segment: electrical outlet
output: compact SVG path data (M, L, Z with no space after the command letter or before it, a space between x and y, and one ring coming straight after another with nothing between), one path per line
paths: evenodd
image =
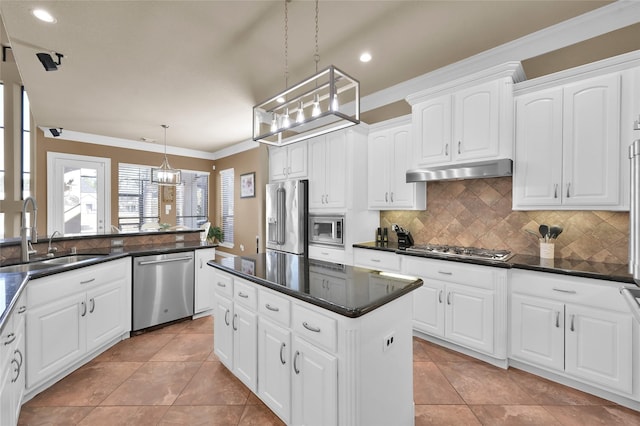
M178 234L175 236L176 242L180 242L184 241L185 236L183 235L185 234Z
M383 352L387 351L394 343L395 339L395 332L393 332L384 337L383 342Z

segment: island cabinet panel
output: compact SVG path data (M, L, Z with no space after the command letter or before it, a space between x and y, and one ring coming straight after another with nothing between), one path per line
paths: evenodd
M628 397L634 395L637 400L640 389L634 387L634 378L637 374L638 362L633 360L634 342L633 319L616 286L599 280L526 271L512 270L511 323L511 358L596 387Z
M304 297L310 302L288 294L296 291L287 285L287 294L268 281L263 285L246 279L247 275L239 271L215 267L216 283L225 283L224 287L216 287L216 316L214 338L214 351L224 365L245 383L253 373L246 373L250 366L257 367L257 388L251 389L287 425L353 426L375 424L413 425L413 404L411 298L405 293L395 299L389 294L371 297L392 300L366 313L349 317L312 303L316 297L329 297L338 305L351 303L353 298L363 297L356 292L370 293L371 287L377 285L378 273L357 268L357 276L345 274L340 292L319 292L308 283L292 282L294 288L307 289ZM257 334L246 333L246 339L239 343L236 329L253 329L253 318L257 318ZM246 305L251 303L252 288L257 293L257 302L251 310ZM388 288L401 292L399 284L387 283ZM239 292L250 295L239 302ZM243 362L236 355L236 351L243 351ZM226 297L230 286L233 299ZM244 323L243 318L252 318ZM239 369L238 362L245 366Z
M194 312L197 314L202 312L209 311L213 308L214 304L213 300L214 276L212 268L209 267L206 262L215 258L215 248L202 249L195 250L195 263L194 286Z
M12 310L5 319L3 328L0 332L0 425L17 425L25 390L26 361L25 354L25 316L27 307L25 294L22 294Z

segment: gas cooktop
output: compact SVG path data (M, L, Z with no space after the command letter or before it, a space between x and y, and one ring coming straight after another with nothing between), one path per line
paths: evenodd
M426 244L424 245L415 245L406 248L406 252L425 253L429 253L447 256L488 260L505 261L512 257L512 253L507 250L498 250L472 247L468 247L445 245Z

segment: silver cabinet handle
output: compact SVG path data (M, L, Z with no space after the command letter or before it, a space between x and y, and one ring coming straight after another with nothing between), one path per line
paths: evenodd
M265 307L269 310L274 312L278 312L280 308L272 306L268 303L264 305L266 306Z
M328 194L326 194L325 197L325 203L329 204L327 203L329 203L328 198Z
M218 286L222 288L226 288L226 284L221 282L217 282L217 286Z
M575 314L571 315L570 331L574 332L575 330L574 319L575 321Z
M554 184L554 199L557 199L558 197L558 184Z
M453 273L449 271L444 271L438 270L438 273L444 275L452 275Z
M81 315L83 318L86 315L87 311L87 307L85 302L83 301L82 300L81 305L83 309L83 311Z
M379 259L372 259L374 258L370 259L370 260L375 263L379 263L382 261Z
M192 260L192 256L184 256L186 257L173 258L145 261L138 261L139 265L149 265L166 263L184 261L188 261Z
M203 265L203 261L202 259L198 260L200 261L199 264L200 265L199 268L202 269Z
M388 192L385 192L385 202L388 202Z
M238 315L236 314L234 314L232 327L234 331L237 331L238 330L236 324L236 320Z
M286 365L284 364L286 363L283 355L284 348L285 350L286 345L283 341L281 344L280 353L280 360L282 365Z
M24 313L26 310L27 309L26 306L24 306L24 305L20 307L17 312L20 314Z
M327 256L331 253L328 252L321 252L322 255Z
M445 145L445 156L448 156L449 154L449 145L447 142Z
M303 321L303 326L308 330L314 332L320 332L321 330L319 327L315 327L310 325L305 321L304 323Z
M91 298L90 300L91 306L89 310L89 313L93 313L95 309L95 302L94 298Z
M81 285L88 284L96 280L94 279L96 278L93 278L88 280L82 281L80 283Z
M282 174L286 176L286 169L287 168L283 167L282 172Z
M12 343L16 339L16 335L13 333L9 333L7 336L7 341L5 341L4 345L8 345Z
M291 172L291 167L289 167L291 166L287 167L287 174L290 174Z
M457 153L460 154L461 154L461 141L458 141L458 148Z
M20 361L18 361L20 366L22 366L23 362L24 361L23 356L20 350L19 349L15 349L17 350L14 350L14 355L19 355L20 359Z
M578 293L574 290L567 290L558 288L554 288L551 290L558 292L569 294L575 294Z
M450 305L451 305L451 292L448 292L447 297L447 304Z
M301 372L300 371L297 366L297 360L300 354L300 352L298 351L296 351L293 362L293 368L296 375L297 375Z
M443 299L442 298L443 294L443 290L440 290L438 295L438 299L439 303L443 303Z
M555 327L558 328L560 327L559 320L560 312L558 311L556 312Z
M390 194L390 199L393 204L394 201L394 194L392 191Z
M15 383L19 377L20 375L20 365L16 359L12 359L11 362L13 365L15 362L16 367L14 369L14 373L17 375L11 379L11 383Z
M566 194L567 198L570 198L570 189L571 185L570 181L567 185L567 190Z
M249 296L249 295L240 291L239 290L238 295L239 297L244 298L248 298Z
M227 309L225 313L224 321L225 321L226 326L229 326L230 324L228 320L228 314L231 312Z

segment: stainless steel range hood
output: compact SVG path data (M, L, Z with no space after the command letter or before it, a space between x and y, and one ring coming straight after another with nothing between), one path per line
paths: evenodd
M495 160L454 164L443 166L409 170L406 173L406 183L414 182L437 181L467 179L488 178L495 177L512 176L512 159L499 159Z

